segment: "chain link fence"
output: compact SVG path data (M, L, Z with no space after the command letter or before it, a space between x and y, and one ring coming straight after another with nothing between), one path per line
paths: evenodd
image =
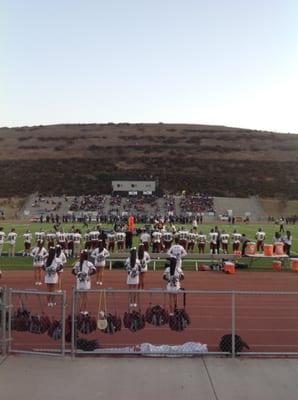
M65 355L65 316L66 296L65 292L46 292L34 290L24 290L8 289L9 314L8 333L9 342L8 351L11 353L38 353L54 355Z

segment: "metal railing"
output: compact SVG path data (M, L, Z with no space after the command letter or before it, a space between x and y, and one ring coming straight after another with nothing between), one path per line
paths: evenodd
M70 354L74 357L82 354L163 356L172 355L186 356L221 355L234 357L238 355L251 356L291 356L298 357L298 292L220 291L192 290L181 290L178 295L178 308L185 308L191 319L191 323L179 332L172 329L168 322L161 326L153 325L147 321L143 329L132 331L123 325L125 313L135 310L146 316L147 309L157 304L169 312L169 293L161 288L144 290L112 289L102 289L78 290L73 288L68 319L66 321L66 292L54 293L58 305L54 308L47 308L45 298L53 293L33 290L0 289L1 299L1 317L0 342L2 354L13 353L59 355ZM13 329L13 320L16 312L22 302L26 305L32 316L46 314L61 322L61 336L56 342L47 333L36 335L30 331L20 332ZM121 318L122 329L111 334L96 327L92 332L83 331L78 328L78 320L81 310L80 303L82 294L87 295L86 310L96 323L101 310ZM207 351L178 351L173 346L180 346L190 342L200 343L207 346ZM78 339L98 341L99 348L88 351L78 348ZM143 343L149 343L155 348L167 344L167 350L144 350ZM129 297L132 293L136 295L137 307L131 307ZM69 335L70 345L65 342L66 325L70 328ZM229 335L229 341L226 348L221 345L223 337ZM239 346L239 337L248 344L249 349ZM106 298L106 305L100 297L104 294Z
M8 338L8 353L38 354L57 355L65 356L65 319L66 297L66 292L53 292L39 291L32 289L23 290L15 289L8 289L8 300L9 307L7 336ZM51 336L47 330L42 333L31 330L30 326L24 331L19 332L18 329L13 329L14 321L17 312L22 312L29 313L29 318L35 317L48 316L51 324L56 323L56 329L55 342L53 339L54 335ZM48 296L52 296L55 307L51 308L47 307Z

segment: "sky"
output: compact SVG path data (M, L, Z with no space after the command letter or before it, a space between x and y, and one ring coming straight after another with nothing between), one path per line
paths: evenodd
M0 127L24 126L66 123L148 122L213 124L272 131L298 133L297 95L298 91L298 0L9 0L0 0Z

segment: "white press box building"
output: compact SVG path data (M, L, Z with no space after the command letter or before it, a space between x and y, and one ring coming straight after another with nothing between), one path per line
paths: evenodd
M134 196L139 195L150 195L155 194L156 190L156 183L155 181L133 180L114 180L116 181L112 181L112 189L114 193L118 194Z

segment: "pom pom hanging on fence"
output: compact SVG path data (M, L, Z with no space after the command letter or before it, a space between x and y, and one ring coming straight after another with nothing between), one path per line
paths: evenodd
M79 314L77 318L77 327L80 332L84 334L89 334L97 329L97 321L95 317L92 317L88 314Z
M176 309L174 313L174 314L169 316L169 326L171 330L177 331L181 331L185 330L190 323L191 323L190 318L188 314L185 310L186 309Z
M134 310L133 311L125 312L123 319L123 323L125 328L128 328L131 332L135 332L144 328L145 326L145 317L141 312Z
M155 306L147 308L145 315L146 322L158 327L159 326L165 325L169 320L169 315L167 311L159 305L155 305Z

